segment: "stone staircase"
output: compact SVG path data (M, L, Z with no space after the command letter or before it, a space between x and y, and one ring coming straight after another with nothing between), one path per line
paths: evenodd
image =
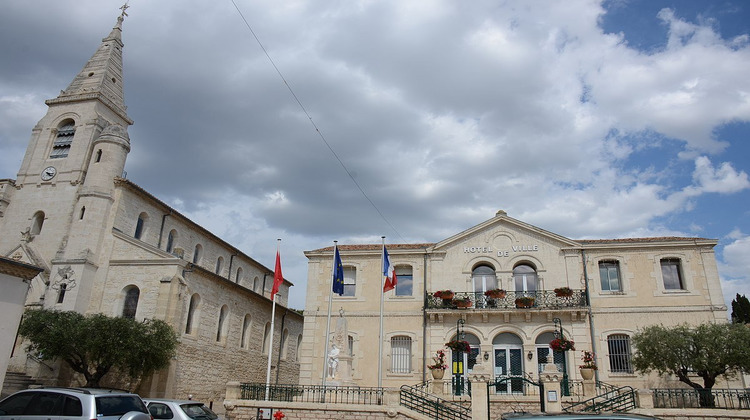
M1 399L16 392L33 386L38 385L34 379L27 375L21 373L7 372L5 378L2 389L0 393L0 399Z

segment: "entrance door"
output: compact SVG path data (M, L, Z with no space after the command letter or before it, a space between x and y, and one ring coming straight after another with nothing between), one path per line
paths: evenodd
M495 380L507 378L512 378L507 381L497 385L496 390L497 393L512 393L523 394L523 381L519 378L524 376L522 350L523 349L515 347L496 347L494 350L494 374Z

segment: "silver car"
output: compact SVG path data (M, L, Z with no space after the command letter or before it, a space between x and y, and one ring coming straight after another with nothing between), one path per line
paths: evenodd
M201 402L190 400L160 399L144 399L150 413L154 420L217 420L219 417L211 409Z
M69 420L117 420L122 417L134 420L150 420L150 416L144 403L138 395L122 391L85 388L64 388L47 387L43 388L23 390L15 393L0 401L0 420L44 420L62 418Z

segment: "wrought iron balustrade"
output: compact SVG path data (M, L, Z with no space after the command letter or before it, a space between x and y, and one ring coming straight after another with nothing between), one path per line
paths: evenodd
M750 409L750 391L743 389L715 389L698 391L694 389L653 389L654 408L706 408L729 409Z
M351 404L384 405L384 388L340 386L298 385L271 385L267 387L265 383L242 383L240 387L242 399L255 400L264 400L268 391L268 400L273 401L303 402L310 403L328 403Z
M433 292L428 292L425 297L425 309L481 309L496 310L540 308L545 309L568 308L586 308L585 290L572 290L571 296L560 296L554 291L542 291L526 292L506 291L504 297L490 297L481 292L454 292L452 299L445 299L435 296ZM531 304L527 307L522 307L521 303L516 301L521 298L531 298L526 301Z

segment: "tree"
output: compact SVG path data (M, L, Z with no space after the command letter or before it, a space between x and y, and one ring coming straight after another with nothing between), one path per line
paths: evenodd
M65 312L40 309L27 311L18 332L30 342L28 350L38 352L44 361L59 358L69 365L74 371L83 375L86 381L86 387L97 387L104 376L114 370L124 373L134 380L146 377L159 369L167 367L176 353L177 337L172 327L160 320L148 320L141 323L129 318L109 317L102 314L83 315L73 311Z
M731 317L733 323L739 323L750 324L750 301L743 295L737 294L735 299L731 303L732 310Z
M750 328L743 324L732 324L728 323L716 324L711 323L697 326L681 325L669 328L662 326L650 326L633 335L633 343L636 350L633 357L633 364L636 370L647 373L653 370L661 375L672 374L682 381L699 392L701 406L708 407L714 406L711 390L720 375L733 376L738 370L750 371ZM702 378L702 385L694 381L696 376Z

